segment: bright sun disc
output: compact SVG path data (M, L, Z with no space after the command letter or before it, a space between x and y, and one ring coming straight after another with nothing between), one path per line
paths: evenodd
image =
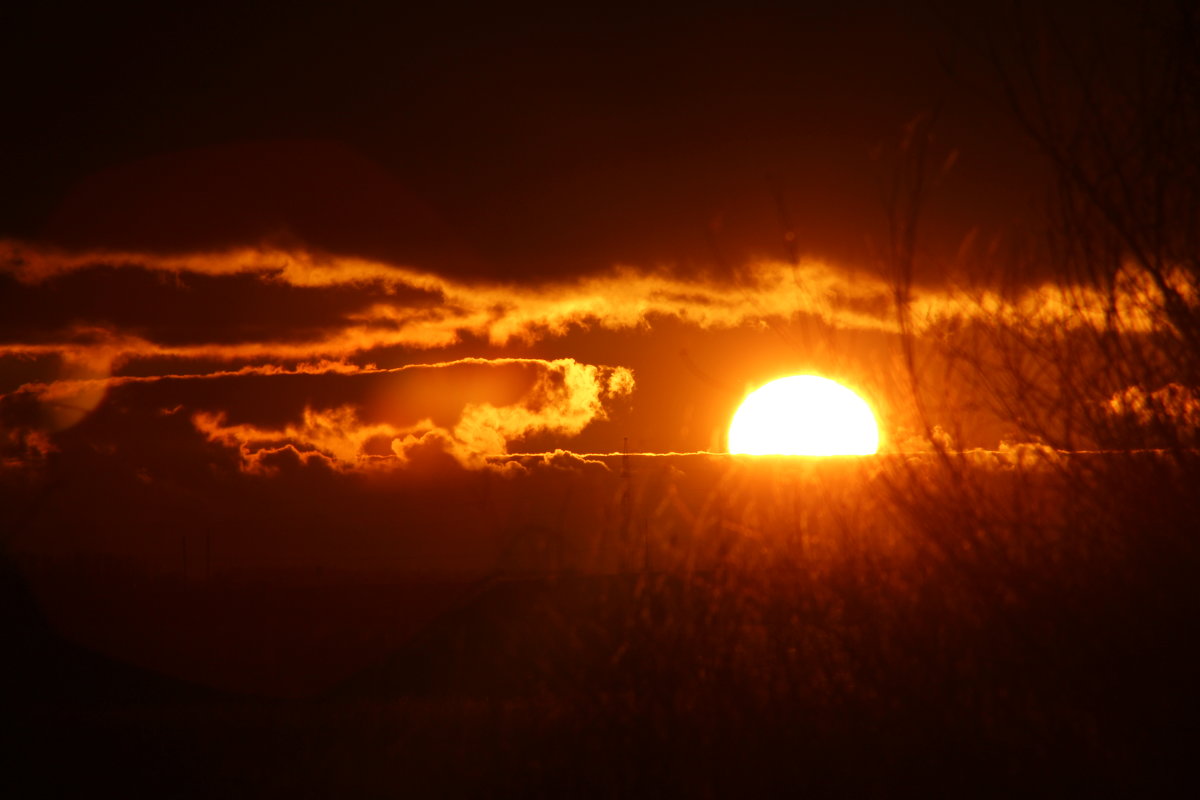
M873 413L867 403L851 390L832 380L811 375L781 378L766 384L748 395L734 416L728 432L728 450L733 454L826 456L833 455L869 455L878 452L879 432Z

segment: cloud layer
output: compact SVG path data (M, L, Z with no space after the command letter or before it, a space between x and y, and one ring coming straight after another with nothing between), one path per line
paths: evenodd
M119 448L129 427L152 428L164 417L186 418L199 436L236 453L243 469L269 471L271 460L286 450L305 460L316 458L339 470L403 464L432 453L447 456L464 467L483 467L488 457L506 454L511 442L539 433L569 438L605 415L607 406L629 396L635 382L629 369L582 364L570 359L464 359L389 369L360 368L335 362L295 368L257 367L199 375L100 378L33 383L0 397L0 420L10 435L10 451L22 446L46 453L47 435L63 429L63 441L81 437L90 442L106 441ZM83 431L68 432L64 423L79 424ZM63 416L62 409L79 409L79 414Z
M561 336L577 328L630 329L671 317L702 329L727 328L803 316L836 328L896 332L895 287L876 274L844 270L816 260L792 264L766 261L748 266L730 279L620 266L602 274L531 284L464 281L426 271L359 258L265 248L173 255L127 252L70 252L9 242L0 247L8 298L0 331L0 354L30 356L58 353L93 362L151 357L288 361L352 357L383 348L436 349L473 339L497 346ZM1123 332L1146 332L1163 323L1164 300L1151 277L1133 267L1123 270L1110 291L1054 284L1032 285L1011 296L990 289L972 292L941 288L917 288L910 294L912 319L918 331L970 320L1069 328L1110 324ZM1190 308L1200 304L1199 289L1177 275L1166 277Z
M878 279L844 273L818 261L792 265L768 262L748 268L732 280L621 267L604 274L529 285L461 281L429 272L362 259L267 249L243 249L217 253L169 256L127 252L79 253L9 243L2 248L6 277L14 294L10 305L26 309L21 322L8 325L0 353L33 355L59 350L108 352L120 358L167 356L234 360L345 357L385 347L442 348L472 337L496 346L562 335L576 327L635 328L667 316L705 328L735 327L751 322L805 314L839 327L887 328L891 289ZM196 306L213 312L222 305L219 318L195 319ZM97 287L103 287L111 303L96 304ZM163 305L183 312L164 317ZM206 302L219 294L226 302Z
M208 440L238 450L246 467L259 468L284 448L346 468L364 458L407 460L424 451L446 454L463 465L506 451L514 440L540 435L539 446L561 447L633 390L630 366L650 367L661 391L677 392L667 422L698 448L714 448L745 380L764 380L763 370L828 370L820 352L839 356L855 349L878 350L900 331L896 287L878 274L842 269L821 261L757 262L725 276L619 266L598 274L522 283L470 280L363 258L267 247L187 254L73 251L9 241L0 247L0 387L11 440L45 453L46 441L30 431L54 433L78 424L113 396L180 389L151 410L183 407ZM1178 274L1164 275L1173 298L1146 272L1128 266L1107 289L1048 283L1011 291L914 286L907 295L908 329L954 348L986 342L998 330L1053 337L1106 330L1121 335L1172 333L1169 299L1196 313L1200 291ZM406 396L394 406L411 412L402 418L378 412L388 392L360 392L365 385L405 384L399 373L462 374L492 363L495 375L525 375L498 396L481 395L466 381L445 389L442 403ZM687 331L745 336L743 352L713 350L702 369L694 366ZM747 332L774 332L790 353L741 374L765 345ZM244 418L246 393L274 397L287 412ZM669 385L670 357L710 384L688 390ZM878 367L864 361L843 371L855 386L878 377ZM358 387L348 394L316 389L329 382ZM617 347L593 345L600 337L626 336ZM523 368L505 357L513 352L533 357ZM653 358L641 356L639 342L658 348ZM217 387L254 386L218 397ZM711 364L734 380L710 379ZM489 355L469 369L463 356ZM261 386L289 386L290 396ZM660 399L645 397L641 407L661 405ZM692 411L702 415L688 433ZM818 341L840 330L841 340ZM412 411L433 403L427 416ZM679 448L670 438L656 447Z

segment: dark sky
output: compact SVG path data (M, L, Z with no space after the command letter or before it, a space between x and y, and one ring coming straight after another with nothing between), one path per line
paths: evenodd
M912 119L939 108L938 153L959 152L955 170L937 190L929 247L952 253L971 227L1004 231L1028 207L1037 170L1008 124L988 105L985 61L974 45L989 15L939 11L929 3L695 3L688 7L454 6L439 10L406 4L353 7L298 4L96 7L79 13L37 5L7 13L3 69L8 123L1 162L0 233L73 245L184 251L272 239L488 277L570 274L626 265L708 267L756 256L783 257L783 217L796 231L801 252L863 264L882 247L885 190L894 168L887 155Z

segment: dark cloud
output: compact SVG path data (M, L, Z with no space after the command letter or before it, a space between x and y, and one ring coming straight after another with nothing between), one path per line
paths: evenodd
M58 274L37 283L20 282L13 274L0 272L0 342L36 344L61 341L79 329L110 329L166 346L319 340L347 324L349 316L383 300L414 310L437 303L437 295L408 287L373 285L347 285L320 287L295 286L266 272L255 274L212 275L196 272L165 272L145 266L105 266L101 255L96 265Z

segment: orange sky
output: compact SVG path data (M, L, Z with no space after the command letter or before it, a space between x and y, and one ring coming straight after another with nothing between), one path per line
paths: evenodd
M1036 239L1048 200L1045 165L1000 106L996 77L979 45L997 18L991 9L957 16L882 1L846 5L700 4L683 16L662 9L544 12L459 19L430 9L407 16L335 15L299 4L284 18L249 8L231 28L214 11L163 10L48 20L29 7L15 23L28 33L0 72L39 75L13 91L14 118L0 162L7 190L0 206L0 447L6 481L106 475L113 493L151 504L214 478L258 486L284 474L335 495L350 481L511 470L495 458L514 453L722 452L730 418L748 389L782 375L815 371L856 388L877 410L886 449L916 448L927 431L914 414L896 313L888 221L918 140L928 145L929 166L910 298L917 364L928 391L927 418L963 447L997 447L1009 433L935 355L938 343L1001 319L1029 336L1052 332L1059 342L1104 313L1104 298L1061 282ZM1123 270L1114 324L1124 336L1155 335L1142 272ZM95 486L85 486L78 502L99 502ZM1106 401L1129 388L1104 387Z

